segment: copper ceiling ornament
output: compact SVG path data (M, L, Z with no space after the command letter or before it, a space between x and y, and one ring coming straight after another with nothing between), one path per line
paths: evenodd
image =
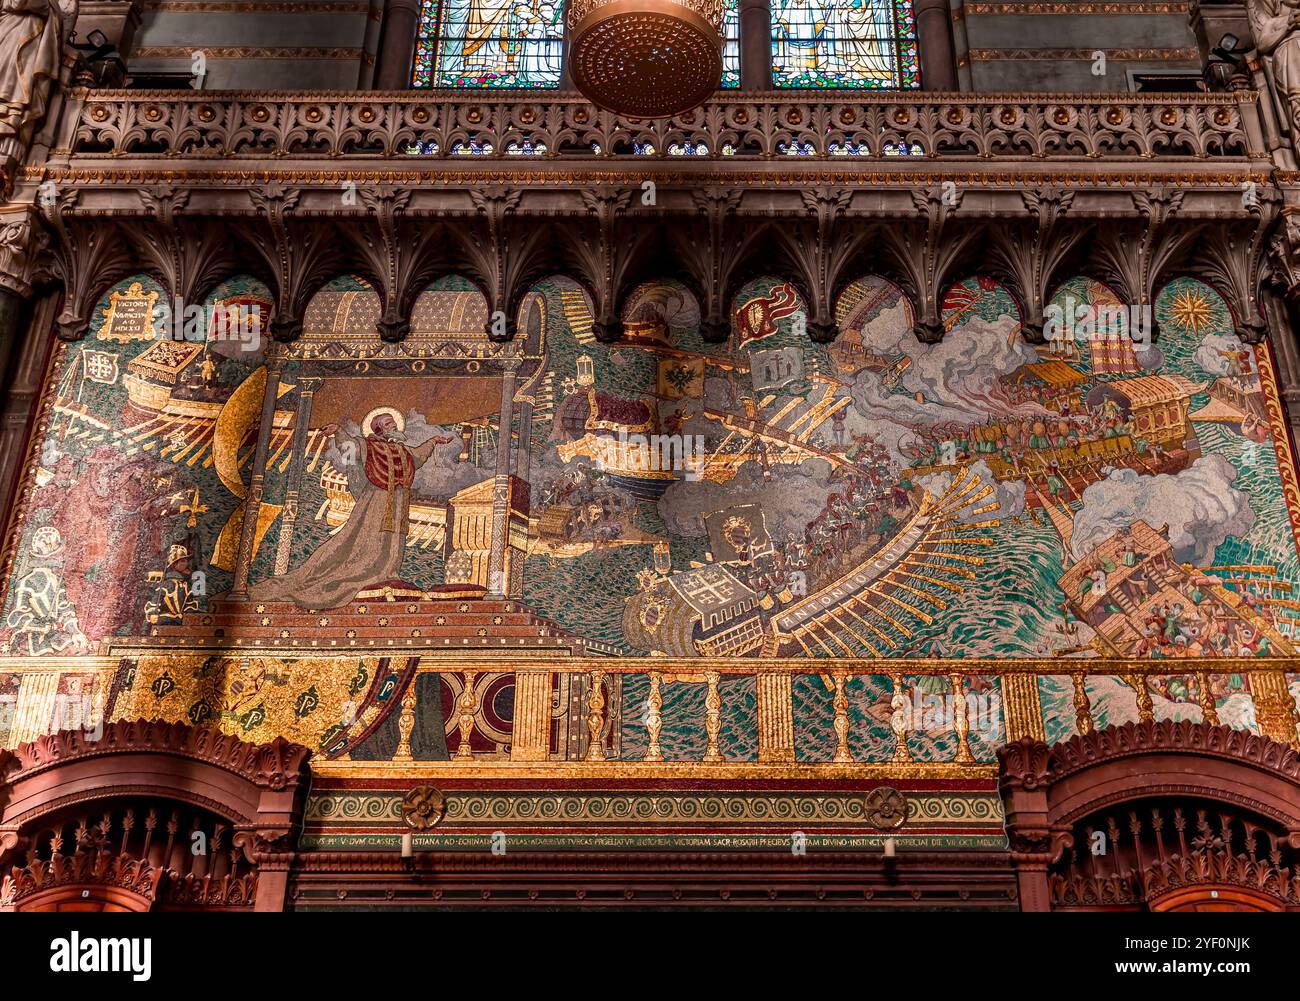
M404 823L414 831L428 831L442 820L446 810L446 796L439 790L430 786L416 786L408 791L403 798L401 805L401 813Z
M569 0L567 18L570 36L572 76L576 87L596 106L635 119L665 118L697 108L721 85L723 0Z
M908 811L908 801L906 796L893 787L881 786L870 791L864 799L864 815L868 822L877 830L886 831L898 830L906 822Z

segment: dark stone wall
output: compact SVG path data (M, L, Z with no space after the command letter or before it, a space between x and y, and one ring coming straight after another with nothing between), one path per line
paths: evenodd
M129 63L132 71L144 73L190 73L194 51L204 52L208 71L202 89L296 90L317 89L368 89L373 74L379 10L372 11L371 0L273 0L254 3L168 0L144 0L141 26L134 36ZM382 0L374 0L375 7L382 8Z
M1029 0L1006 2L965 2L953 0L956 49L962 88L980 92L1052 91L1063 92L1122 92L1140 89L1134 76L1200 76L1202 56L1193 35L1188 4L1161 2L1036 2Z

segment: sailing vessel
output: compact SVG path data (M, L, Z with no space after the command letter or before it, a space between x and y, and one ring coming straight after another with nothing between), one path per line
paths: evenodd
M878 657L897 652L912 638L919 624L931 624L984 561L969 549L994 545L977 531L995 522L959 520L997 511L992 488L965 468L939 496L920 488L910 515L886 540L809 592L785 586L774 592L765 584L774 577L770 550L706 564L676 573L642 571L639 592L627 599L623 618L624 636L633 646L659 654L683 657L753 656ZM775 577L805 579L803 572Z

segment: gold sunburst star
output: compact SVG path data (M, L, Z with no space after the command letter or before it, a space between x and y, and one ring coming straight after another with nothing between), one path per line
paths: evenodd
M1176 294L1170 308L1171 316L1181 328L1198 336L1209 326L1213 315L1213 308L1208 296L1203 290L1193 289L1181 289Z

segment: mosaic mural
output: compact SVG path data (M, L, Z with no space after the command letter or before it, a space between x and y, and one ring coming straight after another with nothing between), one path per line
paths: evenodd
M737 294L730 340L705 343L696 301L673 281L647 282L629 296L620 343L597 342L585 292L563 277L540 282L522 305L519 338L504 346L488 340L485 300L467 280L444 278L416 300L410 337L396 345L374 337L379 298L360 278L337 278L311 302L301 336L272 370L260 331L271 299L253 279L229 279L192 315L171 316L151 280L137 276L107 294L85 339L56 349L6 560L0 702L21 704L29 682L78 713L216 721L257 741L282 732L333 756L444 758L453 753L519 756L523 676L490 659L662 658L664 674L612 672L585 687L562 673L528 675L546 718L530 723L534 754L563 756L597 739L608 758L757 761L762 739L762 663L807 660L787 681L792 761L989 762L1006 735L1003 662L1052 659L1061 673L1035 672L1043 730L1054 741L1078 732L1080 662L1168 660L1168 674L1087 677L1090 726L1153 717L1204 719L1259 730L1248 658L1294 657L1300 608L1295 476L1267 348L1242 344L1222 298L1191 278L1164 287L1149 318L1126 313L1104 284L1077 277L1056 291L1045 344L1028 343L1014 299L993 279L972 276L947 292L942 343L919 343L906 297L879 277L852 283L836 305L843 336L828 346L809 341L799 292L778 278L757 278ZM985 717L966 726L926 708L957 696ZM895 722L901 699L918 710L900 750ZM837 677L839 660L879 662L874 673ZM44 726L8 717L1 738ZM265 478L252 490L260 436ZM1204 672L1205 657L1231 662L1223 672Z
M21 522L11 537L11 577L6 592L2 637L9 653L31 656L89 654L114 635L140 635L159 622L174 622L205 605L207 595L229 587L231 566L224 545L240 515L245 488L238 469L248 461L247 437L260 405L261 317L271 304L265 288L251 279L232 279L218 288L200 310L172 317L157 284L142 276L119 283L103 300L84 341L60 346L47 386ZM246 338L224 321L232 307L247 319Z

